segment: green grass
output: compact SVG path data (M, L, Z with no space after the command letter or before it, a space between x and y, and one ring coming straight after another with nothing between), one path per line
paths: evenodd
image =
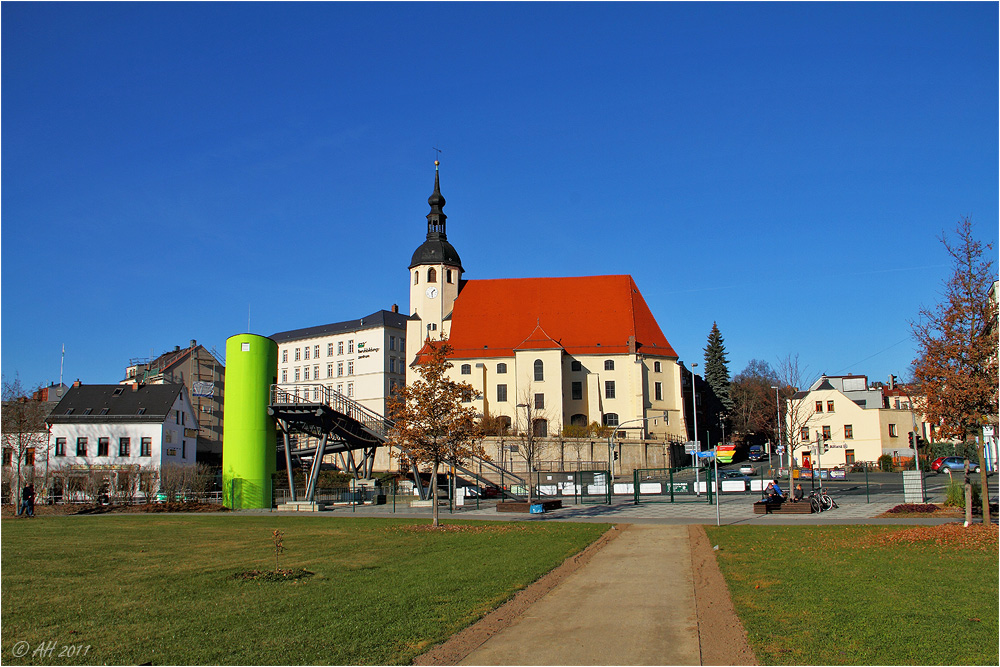
M754 652L761 664L998 665L998 555L996 546L948 545L900 540L902 526L804 526L756 527L706 527L711 543L718 546L717 559Z
M475 532L413 532L404 527L425 521L273 516L145 516L60 517L3 521L2 576L2 662L14 664L402 664L478 618L597 538L608 526L595 524L467 522L482 528ZM274 568L273 529L285 531L281 568L304 568L316 574L296 583L235 581L231 577L240 570ZM33 651L42 643L91 646L86 655L70 659L49 655L15 659L13 652L17 642L27 642Z

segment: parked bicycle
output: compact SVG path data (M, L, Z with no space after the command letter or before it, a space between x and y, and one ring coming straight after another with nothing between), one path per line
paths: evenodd
M814 512L826 511L835 508L839 507L835 500L823 489L811 491L808 498Z

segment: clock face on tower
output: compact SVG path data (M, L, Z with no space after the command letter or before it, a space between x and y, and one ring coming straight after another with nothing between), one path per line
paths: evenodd
M425 292L426 296L431 299L435 299L438 293L437 288L432 286L427 288Z

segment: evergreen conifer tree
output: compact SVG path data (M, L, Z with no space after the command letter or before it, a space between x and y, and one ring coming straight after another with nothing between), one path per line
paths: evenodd
M704 350L705 356L705 378L722 407L722 412L728 414L732 412L734 405L730 391L730 377L724 342L716 322L713 322L713 326L708 339L708 344Z

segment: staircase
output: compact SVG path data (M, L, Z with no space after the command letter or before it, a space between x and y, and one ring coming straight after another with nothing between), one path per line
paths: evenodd
M287 385L273 384L270 388L268 414L276 419L283 436L283 445L292 501L299 502L295 490L292 472L292 455L313 456L304 494L304 502L311 503L314 496L321 462L324 456L331 453L337 454L343 469L353 474L356 478L371 477L376 448L385 444L392 425L391 421L328 387L320 384L305 385L301 384ZM496 486L525 485L525 479L486 459L475 457L467 464L454 466L464 476L481 484ZM294 433L303 433L319 440L315 447L292 448L290 436ZM414 469L414 478L423 500L426 492ZM508 497L521 498L518 494L504 492ZM359 451L362 455L359 461L355 456Z

